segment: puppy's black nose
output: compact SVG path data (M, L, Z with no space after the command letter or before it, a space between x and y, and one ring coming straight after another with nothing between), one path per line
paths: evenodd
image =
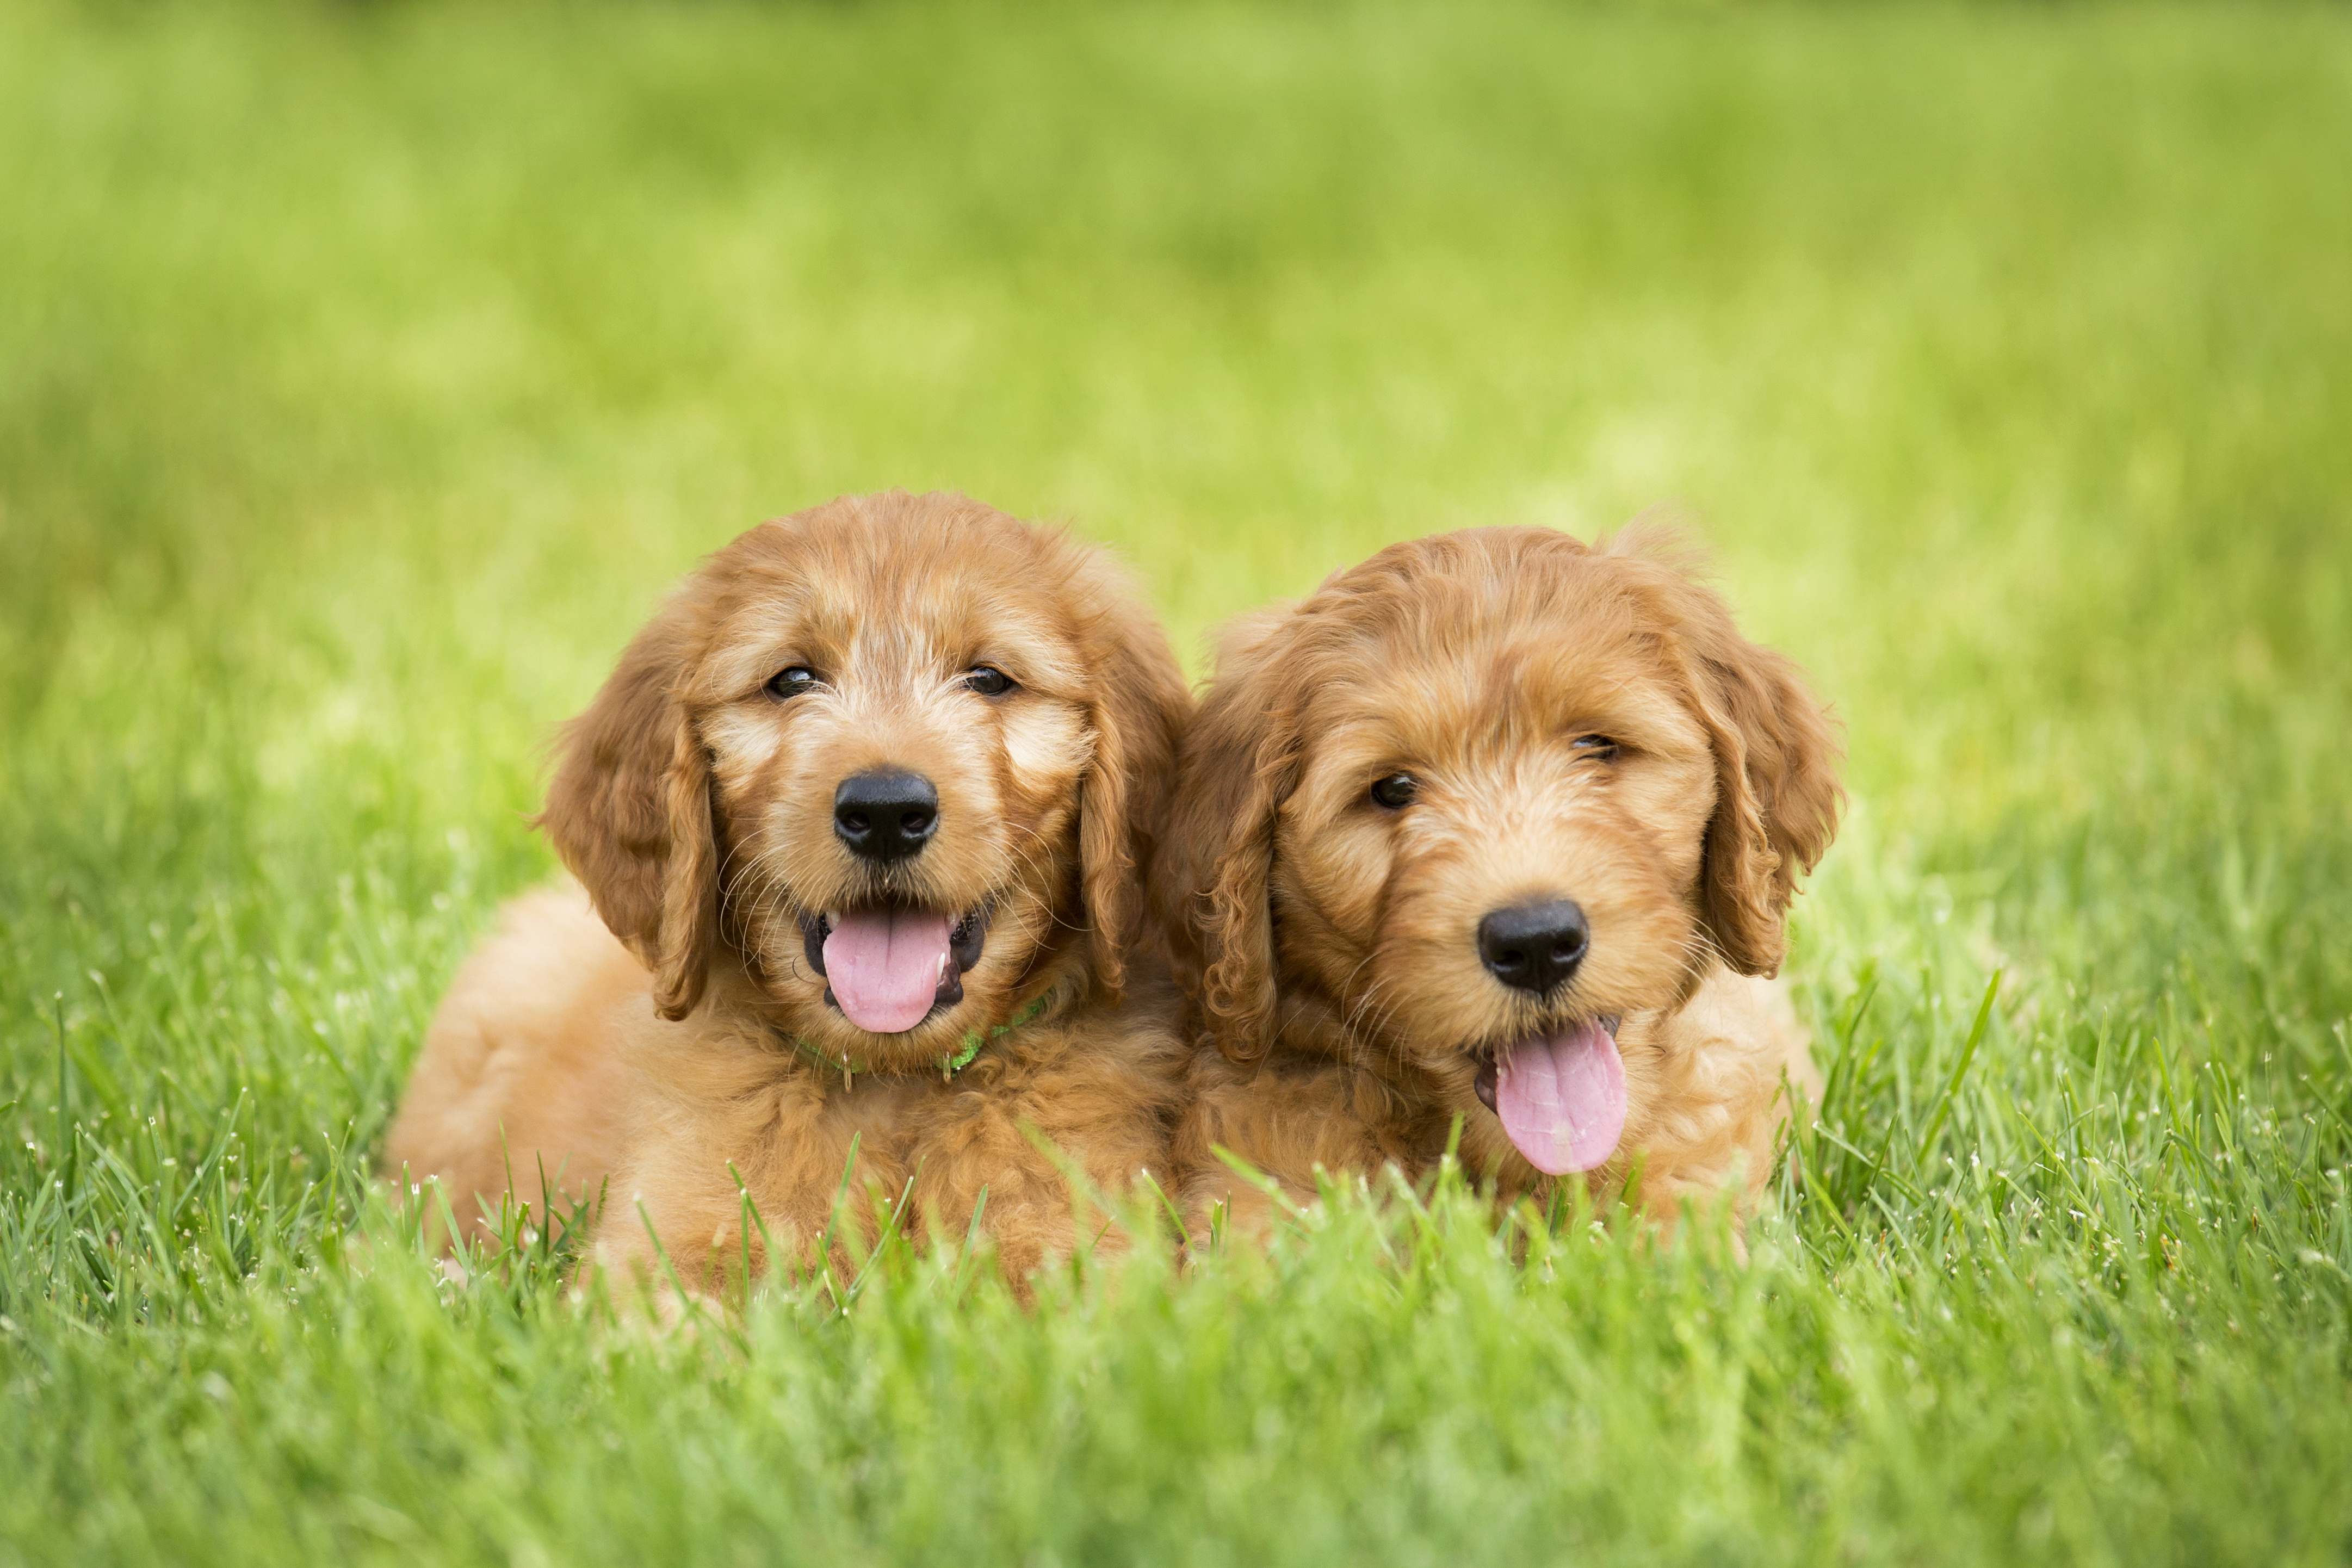
M1584 913L1575 902L1562 900L1520 905L1495 911L1481 919L1477 931L1477 946L1486 968L1504 984L1538 995L1547 993L1571 978L1590 946L1590 926Z
M871 771L848 778L837 788L835 808L835 835L856 853L869 860L887 862L919 852L937 828L938 794L930 779L907 771Z

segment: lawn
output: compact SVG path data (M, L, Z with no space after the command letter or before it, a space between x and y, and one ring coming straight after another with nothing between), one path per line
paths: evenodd
M909 1563L2339 1563L2352 1536L2352 13L2340 8L1552 4L328 4L12 0L0 9L0 1563L293 1560ZM1581 1213L1496 1216L1463 1192L1332 1191L1271 1251L1057 1271L1027 1312L967 1260L887 1252L857 1281L779 1291L691 1336L568 1302L543 1248L453 1283L370 1200L368 1164L438 989L499 902L552 865L527 825L550 725L582 706L667 580L757 518L887 485L953 486L1108 542L1132 560L1195 669L1214 623L1405 536L1486 521L1605 530L1662 502L1696 520L1747 627L1803 662L1848 726L1853 811L1799 914L1791 973L1832 1080L1741 1268L1706 1225L1664 1255Z

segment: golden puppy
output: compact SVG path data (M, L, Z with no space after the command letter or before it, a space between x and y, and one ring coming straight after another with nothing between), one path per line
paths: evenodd
M1072 1194L1032 1127L1109 1191L1163 1164L1183 1066L1175 1009L1139 893L1190 699L1164 639L1099 552L957 497L896 493L836 502L750 531L709 559L637 637L590 709L569 727L542 822L582 888L527 894L460 976L435 1023L384 1155L388 1170L440 1175L454 1204L540 1199L542 1169L574 1201L612 1180L597 1254L625 1270L660 1278L653 1236L690 1290L766 1258L745 1201L792 1262L809 1258L856 1149L852 1190L898 1202L918 1234L961 1237L979 1209L1013 1277L1074 1245Z
M1670 1219L1683 1193L1743 1179L1750 1196L1768 1176L1781 1076L1811 1077L1801 1032L1770 977L1783 956L1783 917L1797 878L1827 847L1840 799L1831 723L1786 659L1742 640L1719 598L1636 548L1596 551L1550 530L1496 528L1399 544L1331 580L1303 604L1244 619L1231 633L1182 754L1176 803L1152 879L1201 1040L1175 1153L1191 1224L1216 1201L1238 1198L1244 1223L1264 1223L1265 1207L1213 1154L1229 1148L1305 1200L1318 1170L1430 1169L1460 1117L1464 1165L1510 1199L1582 1171L1606 1189L1638 1164L1645 1209Z

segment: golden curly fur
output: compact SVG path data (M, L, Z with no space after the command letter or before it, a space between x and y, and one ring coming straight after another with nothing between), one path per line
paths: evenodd
M1492 528L1402 543L1335 577L1304 603L1245 617L1231 630L1181 756L1176 806L1151 878L1199 1038L1175 1153L1190 1224L1229 1199L1243 1224L1264 1224L1266 1205L1213 1154L1229 1148L1305 1201L1318 1171L1430 1170L1459 1117L1464 1165L1507 1197L1547 1195L1554 1180L1528 1162L1491 1108L1496 1055L1533 1038L1614 1016L1623 1082L1623 1134L1592 1178L1604 1192L1640 1163L1639 1197L1649 1215L1670 1221L1683 1195L1740 1181L1751 1198L1768 1173L1783 1074L1810 1080L1804 1040L1775 984L1786 912L1798 878L1827 848L1840 800L1832 725L1790 662L1741 638L1721 600L1636 538L1600 551L1549 529ZM1505 984L1482 967L1476 934L1486 912L1561 898L1582 906L1591 941L1571 977L1540 997ZM1385 807L1370 787L1397 774L1412 779L1409 804Z
M579 884L519 898L443 1003L385 1149L386 1169L439 1176L460 1211L541 1196L540 1172L574 1200L612 1182L596 1256L626 1275L657 1269L650 1229L689 1289L767 1260L745 1198L791 1262L810 1258L856 1145L853 1188L898 1203L918 1235L961 1237L978 1208L1013 1278L1076 1241L1069 1184L1027 1134L1040 1133L1106 1191L1163 1166L1182 1069L1174 996L1139 894L1191 700L1162 635L1100 552L955 496L890 494L835 502L751 530L708 559L631 644L593 706L568 728L542 822ZM957 986L944 960L933 1010L899 1032L868 1032L844 1014L819 965L843 910L936 912L982 936ZM884 862L853 852L835 828L836 789L877 768L920 774L937 786L936 830L917 853ZM943 1068L969 1035L1011 1024L953 1077ZM1001 694L972 675L984 666L1012 679Z

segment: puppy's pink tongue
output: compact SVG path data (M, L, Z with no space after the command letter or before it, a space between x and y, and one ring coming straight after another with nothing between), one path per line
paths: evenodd
M1557 1037L1528 1039L1511 1047L1498 1064L1496 1107L1508 1137L1530 1164L1550 1176L1591 1169L1604 1163L1616 1149L1626 1116L1626 1093L1622 1060L1612 1036L1594 1020Z
M824 973L836 1002L851 1022L871 1033L898 1033L913 1028L929 1012L950 961L950 920L943 914L901 909L845 914L824 940Z

